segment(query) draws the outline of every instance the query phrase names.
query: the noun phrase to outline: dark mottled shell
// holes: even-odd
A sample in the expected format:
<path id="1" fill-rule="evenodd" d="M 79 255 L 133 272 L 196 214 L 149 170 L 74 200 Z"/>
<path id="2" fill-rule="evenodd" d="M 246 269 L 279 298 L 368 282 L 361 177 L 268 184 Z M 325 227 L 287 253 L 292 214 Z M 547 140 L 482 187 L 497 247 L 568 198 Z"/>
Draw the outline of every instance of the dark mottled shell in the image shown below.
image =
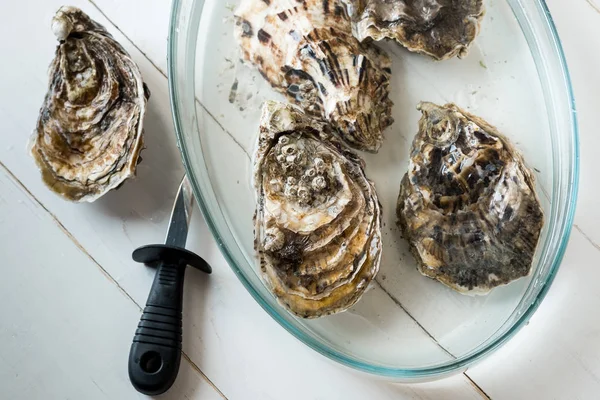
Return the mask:
<path id="1" fill-rule="evenodd" d="M 354 35 L 361 41 L 367 38 L 378 40 L 386 38 L 394 39 L 411 51 L 417 52 L 428 55 L 438 60 L 447 59 L 458 55 L 459 59 L 467 55 L 469 47 L 477 35 L 484 12 L 483 0 L 342 0 L 347 3 L 352 17 Z"/>
<path id="2" fill-rule="evenodd" d="M 357 302 L 378 271 L 381 257 L 381 212 L 374 186 L 365 176 L 361 159 L 347 149 L 334 137 L 328 125 L 307 116 L 296 106 L 267 101 L 263 107 L 257 150 L 254 163 L 254 182 L 257 198 L 257 208 L 255 216 L 255 247 L 259 258 L 262 275 L 267 285 L 282 304 L 293 313 L 303 318 L 315 318 L 345 310 Z"/>
<path id="3" fill-rule="evenodd" d="M 511 143 L 492 126 L 483 120 L 462 110 L 452 103 L 442 107 L 431 103 L 420 103 L 419 108 L 423 114 L 419 124 L 419 131 L 413 142 L 409 171 L 402 180 L 397 208 L 397 214 L 403 235 L 409 242 L 421 273 L 435 279 L 460 292 L 484 293 L 499 285 L 503 285 L 529 274 L 543 224 L 543 212 L 535 191 L 533 175 Z"/>
<path id="4" fill-rule="evenodd" d="M 32 139 L 31 153 L 42 173 L 43 179 L 50 189 L 71 201 L 93 201 L 108 191 L 121 185 L 124 180 L 134 175 L 143 143 L 143 120 L 149 95 L 138 68 L 127 53 L 102 26 L 92 20 L 78 8 L 65 6 L 58 11 L 52 22 L 52 29 L 60 42 L 49 70 L 49 86 Z"/>
<path id="5" fill-rule="evenodd" d="M 320 0 L 286 1 L 243 0 L 236 12 L 236 35 L 241 46 L 243 59 L 255 66 L 274 88 L 285 94 L 310 114 L 328 119 L 337 129 L 339 136 L 352 147 L 361 150 L 375 152 L 380 148 L 383 138 L 382 131 L 393 122 L 391 115 L 392 101 L 388 98 L 391 61 L 386 54 L 374 46 L 360 44 L 351 34 L 351 26 L 345 8 L 339 0 L 324 1 Z"/>

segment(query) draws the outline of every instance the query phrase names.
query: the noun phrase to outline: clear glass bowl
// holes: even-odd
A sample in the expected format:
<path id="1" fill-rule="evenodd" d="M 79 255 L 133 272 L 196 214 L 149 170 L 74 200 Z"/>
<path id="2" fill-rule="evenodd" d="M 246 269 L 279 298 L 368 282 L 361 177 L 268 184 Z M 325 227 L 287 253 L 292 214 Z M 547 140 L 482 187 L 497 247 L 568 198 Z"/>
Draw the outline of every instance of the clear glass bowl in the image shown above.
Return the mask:
<path id="1" fill-rule="evenodd" d="M 392 94 L 395 122 L 387 131 L 385 144 L 378 155 L 366 155 L 367 175 L 375 182 L 384 211 L 384 252 L 380 273 L 371 288 L 351 310 L 337 315 L 309 321 L 296 318 L 283 309 L 264 286 L 257 272 L 253 248 L 254 195 L 250 182 L 251 156 L 256 138 L 260 105 L 265 98 L 281 99 L 255 71 L 238 63 L 237 45 L 233 36 L 233 9 L 238 1 L 228 4 L 220 0 L 174 0 L 172 10 L 169 46 L 169 77 L 172 109 L 183 160 L 206 220 L 231 267 L 254 298 L 276 321 L 308 346 L 331 359 L 362 371 L 399 380 L 424 380 L 462 371 L 502 345 L 526 323 L 546 294 L 561 262 L 571 229 L 578 183 L 578 146 L 574 99 L 562 48 L 546 4 L 540 0 L 487 0 L 487 11 L 480 34 L 466 59 L 440 62 L 407 51 L 391 42 L 382 45 L 393 57 Z M 401 178 L 407 169 L 409 147 L 420 115 L 415 108 L 420 99 L 442 103 L 452 101 L 493 123 L 516 143 L 537 176 L 537 187 L 547 218 L 531 275 L 484 296 L 465 297 L 417 273 L 414 262 L 395 226 L 395 204 Z M 231 90 L 235 80 L 237 92 Z"/>

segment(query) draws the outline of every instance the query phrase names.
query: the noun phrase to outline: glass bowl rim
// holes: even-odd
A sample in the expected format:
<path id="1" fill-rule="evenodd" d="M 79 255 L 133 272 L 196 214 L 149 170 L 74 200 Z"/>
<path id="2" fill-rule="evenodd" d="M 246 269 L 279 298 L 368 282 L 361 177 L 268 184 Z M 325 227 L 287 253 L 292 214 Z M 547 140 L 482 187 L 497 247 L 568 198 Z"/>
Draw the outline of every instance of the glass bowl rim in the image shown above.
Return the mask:
<path id="1" fill-rule="evenodd" d="M 183 165 L 192 185 L 199 207 L 212 234 L 218 244 L 222 254 L 237 277 L 255 300 L 277 323 L 306 345 L 322 355 L 350 368 L 379 376 L 402 380 L 417 380 L 443 376 L 461 371 L 492 353 L 513 337 L 527 322 L 535 312 L 548 292 L 555 278 L 565 253 L 572 229 L 579 186 L 579 129 L 572 83 L 563 48 L 555 25 L 545 0 L 536 0 L 543 12 L 543 21 L 550 33 L 561 69 L 563 81 L 567 89 L 567 99 L 571 106 L 571 125 L 573 153 L 570 169 L 572 179 L 568 184 L 570 190 L 567 196 L 565 217 L 560 239 L 544 285 L 527 308 L 506 332 L 478 349 L 456 359 L 438 366 L 418 368 L 393 368 L 373 365 L 355 360 L 332 348 L 323 345 L 284 319 L 280 317 L 281 311 L 273 308 L 254 287 L 237 265 L 230 251 L 223 242 L 215 221 L 207 205 L 193 170 L 190 165 L 190 159 L 185 140 L 178 105 L 180 98 L 175 83 L 179 76 L 176 65 L 178 51 L 177 44 L 180 34 L 177 27 L 181 5 L 185 0 L 173 0 L 170 17 L 167 60 L 169 92 L 172 116 Z"/>

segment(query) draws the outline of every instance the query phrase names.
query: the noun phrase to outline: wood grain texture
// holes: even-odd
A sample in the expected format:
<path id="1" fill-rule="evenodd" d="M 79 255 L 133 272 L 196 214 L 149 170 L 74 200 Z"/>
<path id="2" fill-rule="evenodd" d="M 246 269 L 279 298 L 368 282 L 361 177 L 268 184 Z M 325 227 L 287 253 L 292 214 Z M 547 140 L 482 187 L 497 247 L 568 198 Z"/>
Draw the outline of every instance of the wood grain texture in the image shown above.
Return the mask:
<path id="1" fill-rule="evenodd" d="M 599 251 L 586 241 L 579 232 L 574 231 L 563 263 L 550 293 L 528 325 L 505 346 L 492 357 L 471 370 L 469 374 L 486 392 L 492 398 L 533 399 L 589 399 L 596 398 L 600 389 L 600 328 L 597 309 L 600 304 L 600 293 L 595 287 L 600 275 L 598 264 Z"/>
<path id="2" fill-rule="evenodd" d="M 600 48 L 600 14 L 588 1 L 580 0 L 566 2 L 561 0 L 548 0 L 547 2 L 558 30 L 563 45 L 571 75 L 575 95 L 580 134 L 580 176 L 579 195 L 575 222 L 590 240 L 596 245 L 600 245 L 600 229 L 597 224 L 600 219 L 600 208 L 598 204 L 598 158 L 597 153 L 600 146 L 600 135 L 598 135 L 598 122 L 597 118 L 600 107 L 600 53 L 596 50 Z M 593 0 L 592 3 L 599 4 L 598 0 Z"/>
<path id="3" fill-rule="evenodd" d="M 0 235 L 3 259 L 0 265 L 0 311 L 3 321 L 0 326 L 0 399 L 98 399 L 143 398 L 130 385 L 127 373 L 127 355 L 140 310 L 69 237 L 52 217 L 8 172 L 4 167 L 0 166 Z M 219 399 L 223 398 L 187 363 L 183 363 L 177 384 L 164 399 Z"/>
<path id="4" fill-rule="evenodd" d="M 596 282 L 599 277 L 600 237 L 597 174 L 597 150 L 600 144 L 596 119 L 600 104 L 600 74 L 600 54 L 589 49 L 600 47 L 600 15 L 588 2 L 581 0 L 570 2 L 558 0 L 547 0 L 548 5 L 559 33 L 566 55 L 574 87 L 580 133 L 580 175 L 579 196 L 574 228 L 564 260 L 550 292 L 528 325 L 510 342 L 493 356 L 467 373 L 493 398 L 528 399 L 532 398 L 577 399 L 596 398 L 600 390 L 600 322 L 597 310 L 600 304 Z"/>

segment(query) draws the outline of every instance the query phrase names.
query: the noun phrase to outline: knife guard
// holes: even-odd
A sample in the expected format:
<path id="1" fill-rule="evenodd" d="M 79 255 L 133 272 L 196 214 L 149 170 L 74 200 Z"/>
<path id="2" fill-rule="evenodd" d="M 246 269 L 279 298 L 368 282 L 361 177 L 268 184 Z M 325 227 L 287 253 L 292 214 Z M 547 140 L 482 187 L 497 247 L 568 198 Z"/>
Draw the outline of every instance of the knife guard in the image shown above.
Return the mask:
<path id="1" fill-rule="evenodd" d="M 128 366 L 130 381 L 139 392 L 149 395 L 157 395 L 165 392 L 172 386 L 178 373 L 181 358 L 182 336 L 182 314 L 184 278 L 187 264 L 209 274 L 213 270 L 201 257 L 185 249 L 166 245 L 148 245 L 137 249 L 132 253 L 133 260 L 158 268 L 130 350 Z"/>

